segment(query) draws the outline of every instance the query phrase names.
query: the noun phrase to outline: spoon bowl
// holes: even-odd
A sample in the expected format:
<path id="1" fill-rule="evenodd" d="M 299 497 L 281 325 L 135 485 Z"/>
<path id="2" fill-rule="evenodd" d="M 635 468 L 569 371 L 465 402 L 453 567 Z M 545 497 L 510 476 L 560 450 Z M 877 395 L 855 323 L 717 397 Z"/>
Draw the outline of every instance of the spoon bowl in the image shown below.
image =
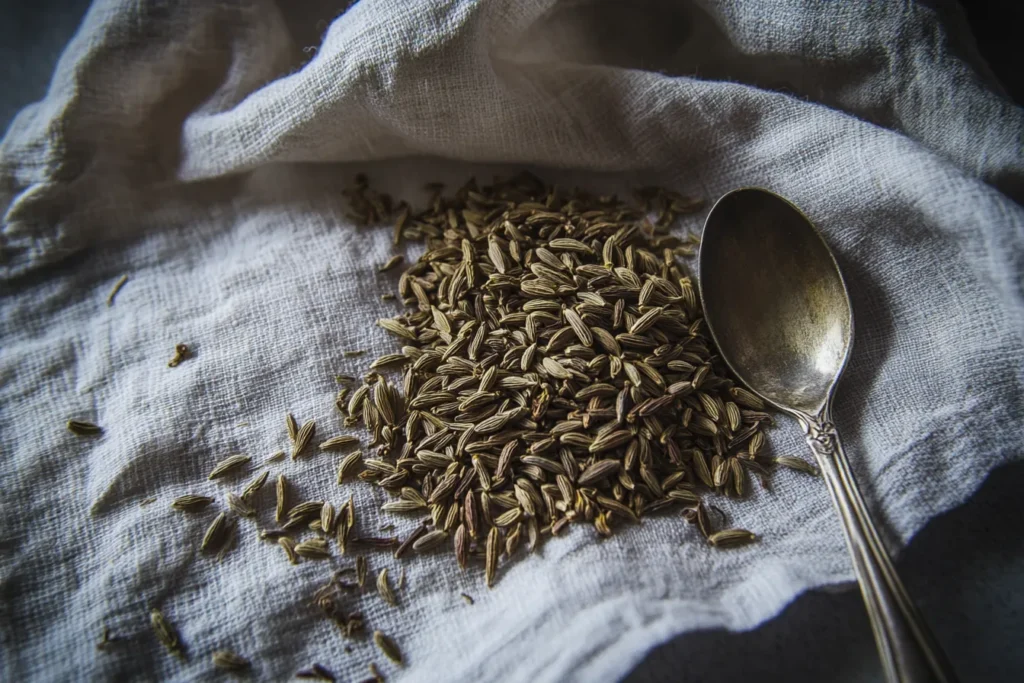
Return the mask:
<path id="1" fill-rule="evenodd" d="M 699 272 L 701 295 L 710 331 L 731 371 L 744 383 L 778 407 L 816 414 L 823 408 L 851 353 L 853 338 L 853 315 L 845 284 L 835 260 L 820 234 L 798 209 L 782 197 L 758 188 L 743 188 L 729 193 L 720 199 L 709 216 L 700 251 Z"/>
<path id="2" fill-rule="evenodd" d="M 855 481 L 832 418 L 832 401 L 837 383 L 850 356 L 853 340 L 853 311 L 840 269 L 821 234 L 800 210 L 777 194 L 758 188 L 744 188 L 726 194 L 715 204 L 706 221 L 699 256 L 700 295 L 706 324 L 727 366 L 752 392 L 799 420 L 835 504 L 888 681 L 956 681 L 955 674 L 895 571 Z"/>

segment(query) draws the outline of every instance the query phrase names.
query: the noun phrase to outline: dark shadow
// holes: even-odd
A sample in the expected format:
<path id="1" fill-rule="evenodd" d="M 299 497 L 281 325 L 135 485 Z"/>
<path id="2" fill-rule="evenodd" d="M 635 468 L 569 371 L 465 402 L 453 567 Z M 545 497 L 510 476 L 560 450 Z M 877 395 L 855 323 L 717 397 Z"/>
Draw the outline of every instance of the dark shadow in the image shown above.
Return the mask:
<path id="1" fill-rule="evenodd" d="M 90 0 L 39 0 L 29 3 L 12 1 L 0 3 L 0 55 L 0 85 L 4 91 L 0 95 L 0 138 L 18 112 L 25 106 L 44 97 L 57 61 L 67 43 L 79 26 L 90 4 Z"/>
<path id="2" fill-rule="evenodd" d="M 902 578 L 963 681 L 1018 681 L 1024 668 L 1024 650 L 1019 647 L 1024 594 L 1019 588 L 1019 568 L 1024 562 L 1024 537 L 1018 532 L 1021 515 L 1020 491 L 1024 486 L 1024 463 L 1015 463 L 996 470 L 966 504 L 931 521 L 912 541 L 896 564 Z M 881 680 L 881 670 L 859 592 L 851 589 L 841 593 L 811 592 L 796 599 L 777 618 L 750 632 L 707 631 L 684 635 L 651 651 L 643 662 L 625 679 L 629 683 L 719 681 L 865 681 Z"/>
<path id="3" fill-rule="evenodd" d="M 858 470 L 855 464 L 862 447 L 860 433 L 864 411 L 873 394 L 873 388 L 878 378 L 878 371 L 884 364 L 890 354 L 895 337 L 895 328 L 887 305 L 884 291 L 871 274 L 857 262 L 836 251 L 834 255 L 843 275 L 851 301 L 854 318 L 853 352 L 836 390 L 833 415 L 847 451 L 854 461 L 854 472 Z M 861 476 L 856 482 L 867 500 L 876 500 L 872 479 Z M 878 506 L 872 506 L 874 521 L 883 531 L 892 527 Z M 872 315 L 864 315 L 871 310 Z"/>

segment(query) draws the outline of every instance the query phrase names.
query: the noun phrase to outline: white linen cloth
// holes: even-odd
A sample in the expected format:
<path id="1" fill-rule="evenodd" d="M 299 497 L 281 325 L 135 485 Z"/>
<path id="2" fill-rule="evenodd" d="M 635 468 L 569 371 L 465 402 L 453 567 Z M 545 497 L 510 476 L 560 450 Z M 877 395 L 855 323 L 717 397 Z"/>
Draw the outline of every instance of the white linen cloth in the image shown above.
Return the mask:
<path id="1" fill-rule="evenodd" d="M 583 527 L 504 569 L 494 590 L 483 589 L 480 570 L 461 574 L 447 554 L 397 561 L 373 554 L 371 569 L 406 567 L 408 586 L 396 611 L 368 594 L 360 603 L 368 623 L 398 640 L 409 664 L 394 668 L 366 640 L 348 643 L 309 606 L 309 596 L 331 573 L 325 563 L 290 564 L 243 523 L 239 546 L 218 564 L 195 552 L 209 515 L 184 516 L 167 505 L 186 491 L 221 496 L 227 487 L 204 481 L 214 462 L 235 451 L 262 460 L 285 445 L 283 413 L 317 419 L 322 436 L 342 432 L 331 407 L 335 372 L 363 370 L 367 362 L 340 357 L 350 347 L 382 353 L 395 346 L 371 321 L 397 310 L 378 298 L 395 280 L 374 271 L 391 253 L 389 228 L 353 228 L 340 193 L 357 171 L 367 171 L 374 185 L 416 202 L 423 182 L 507 175 L 527 165 L 558 184 L 618 190 L 653 182 L 711 200 L 743 184 L 767 186 L 798 203 L 827 235 L 850 285 L 856 316 L 856 350 L 841 386 L 835 414 L 864 491 L 895 550 L 931 517 L 964 501 L 995 466 L 1020 457 L 1024 357 L 1021 279 L 1024 226 L 1024 114 L 1002 95 L 977 56 L 956 7 L 942 3 L 671 2 L 623 3 L 363 0 L 345 11 L 331 3 L 97 1 L 60 61 L 47 96 L 18 115 L 0 144 L 1 288 L 0 417 L 2 676 L 4 680 L 210 679 L 209 652 L 226 646 L 251 658 L 257 680 L 281 680 L 317 660 L 346 680 L 365 677 L 367 661 L 376 661 L 392 680 L 612 680 L 628 672 L 649 648 L 681 632 L 715 626 L 746 630 L 770 618 L 800 592 L 853 577 L 823 483 L 783 471 L 747 502 L 716 501 L 733 522 L 762 535 L 757 546 L 725 552 L 708 549 L 678 516 L 657 517 L 600 543 Z M 367 530 L 386 522 L 382 492 L 359 484 L 334 485 L 336 458 L 318 455 L 271 467 L 296 482 L 299 497 L 343 501 L 352 492 Z M 186 662 L 167 655 L 148 629 L 148 608 L 158 605 L 178 626 L 190 652 Z M 805 454 L 796 425 L 782 420 L 770 439 L 777 453 Z M 102 438 L 75 438 L 63 428 L 71 416 L 103 425 Z M 174 369 L 165 366 L 176 342 L 190 343 L 197 355 Z M 104 298 L 122 273 L 131 277 L 110 308 Z M 119 639 L 101 653 L 94 646 L 105 625 Z"/>

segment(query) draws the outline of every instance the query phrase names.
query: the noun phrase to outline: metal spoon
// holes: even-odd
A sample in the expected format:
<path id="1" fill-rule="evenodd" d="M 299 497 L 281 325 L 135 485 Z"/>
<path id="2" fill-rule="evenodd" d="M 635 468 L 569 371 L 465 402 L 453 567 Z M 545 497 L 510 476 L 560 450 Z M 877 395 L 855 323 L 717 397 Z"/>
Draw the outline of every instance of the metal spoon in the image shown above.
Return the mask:
<path id="1" fill-rule="evenodd" d="M 746 188 L 728 193 L 717 202 L 707 218 L 699 255 L 700 292 L 707 325 L 728 367 L 752 392 L 800 421 L 837 509 L 888 682 L 957 680 L 951 666 L 903 586 L 882 543 L 855 482 L 831 415 L 834 390 L 851 353 L 853 337 L 853 310 L 839 267 L 819 232 L 800 210 L 783 198 L 764 189 Z"/>

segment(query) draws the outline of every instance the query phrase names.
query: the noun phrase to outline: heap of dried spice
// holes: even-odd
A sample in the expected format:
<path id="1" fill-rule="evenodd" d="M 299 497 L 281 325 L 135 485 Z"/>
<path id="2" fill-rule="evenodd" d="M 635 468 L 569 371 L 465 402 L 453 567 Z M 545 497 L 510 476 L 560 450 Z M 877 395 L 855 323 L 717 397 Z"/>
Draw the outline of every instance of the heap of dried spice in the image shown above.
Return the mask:
<path id="1" fill-rule="evenodd" d="M 715 548 L 749 543 L 757 537 L 745 529 L 713 528 L 705 494 L 745 497 L 751 472 L 765 484 L 766 465 L 776 464 L 814 474 L 813 467 L 798 458 L 766 458 L 761 452 L 770 418 L 759 398 L 731 382 L 706 336 L 694 283 L 679 258 L 694 255 L 696 236 L 670 234 L 677 217 L 696 211 L 702 203 L 659 188 L 643 188 L 634 203 L 577 192 L 563 193 L 525 174 L 484 187 L 471 181 L 448 197 L 434 184 L 426 208 L 417 212 L 371 189 L 361 175 L 348 193 L 354 220 L 371 225 L 395 214 L 394 241 L 424 240 L 425 253 L 399 276 L 397 295 L 407 311 L 377 324 L 400 341 L 401 347 L 372 361 L 361 381 L 347 374 L 335 377 L 343 387 L 334 401 L 348 428 L 366 427 L 373 457 L 365 457 L 356 434 L 334 435 L 319 443 L 318 450 L 339 453 L 338 485 L 354 476 L 391 494 L 382 511 L 417 516 L 421 521 L 406 537 L 369 535 L 359 527 L 353 498 L 337 508 L 327 500 L 294 501 L 284 474 L 276 476 L 276 528 L 258 528 L 260 537 L 279 545 L 290 563 L 323 560 L 350 550 L 389 550 L 395 557 L 449 547 L 461 569 L 482 562 L 487 585 L 493 585 L 499 566 L 573 524 L 590 526 L 602 537 L 649 514 L 677 508 Z M 313 594 L 311 602 L 349 638 L 366 633 L 366 623 L 354 604 L 369 587 L 367 558 L 360 554 Z M 226 493 L 227 510 L 216 515 L 202 539 L 201 549 L 222 556 L 233 547 L 238 518 L 257 519 L 258 494 L 270 475 L 265 469 L 238 494 Z M 310 453 L 317 424 L 285 415 L 293 460 Z M 387 568 L 375 569 L 377 595 L 391 607 L 399 604 L 405 573 L 393 585 Z M 223 480 L 249 467 L 250 457 L 236 454 L 216 464 L 208 479 Z M 191 493 L 171 503 L 182 512 L 202 513 L 215 499 Z M 374 644 L 395 664 L 404 661 L 396 642 L 374 630 Z M 249 665 L 245 659 L 218 651 L 213 662 L 222 669 Z M 158 635 L 170 649 L 178 648 L 177 633 L 154 620 Z M 332 680 L 334 675 L 317 663 L 296 676 Z M 378 270 L 385 273 L 403 261 L 394 256 Z M 267 464 L 286 458 L 283 450 L 266 459 Z M 359 358 L 365 351 L 347 350 L 344 358 Z"/>
<path id="2" fill-rule="evenodd" d="M 359 476 L 394 495 L 383 510 L 430 516 L 411 541 L 415 551 L 450 545 L 461 568 L 482 557 L 488 585 L 493 582 L 500 557 L 513 558 L 521 544 L 533 551 L 544 535 L 558 535 L 568 524 L 588 524 L 603 536 L 650 513 L 680 505 L 714 546 L 748 542 L 756 536 L 741 529 L 715 535 L 701 497 L 707 491 L 743 498 L 749 472 L 765 473 L 758 456 L 770 418 L 760 400 L 728 379 L 707 338 L 694 283 L 678 257 L 692 256 L 697 238 L 669 233 L 677 216 L 698 210 L 701 203 L 658 188 L 641 189 L 636 204 L 579 192 L 563 193 L 526 174 L 482 188 L 472 181 L 447 197 L 434 185 L 427 208 L 416 213 L 399 203 L 394 239 L 424 239 L 427 251 L 398 279 L 398 296 L 408 311 L 377 323 L 403 345 L 373 362 L 362 386 L 335 402 L 349 427 L 362 423 L 371 434 L 374 457 L 362 460 Z M 356 217 L 372 224 L 392 207 L 391 199 L 372 190 L 361 176 L 349 194 Z M 351 472 L 358 463 L 351 456 L 342 467 Z M 402 373 L 393 385 L 386 374 Z"/>

